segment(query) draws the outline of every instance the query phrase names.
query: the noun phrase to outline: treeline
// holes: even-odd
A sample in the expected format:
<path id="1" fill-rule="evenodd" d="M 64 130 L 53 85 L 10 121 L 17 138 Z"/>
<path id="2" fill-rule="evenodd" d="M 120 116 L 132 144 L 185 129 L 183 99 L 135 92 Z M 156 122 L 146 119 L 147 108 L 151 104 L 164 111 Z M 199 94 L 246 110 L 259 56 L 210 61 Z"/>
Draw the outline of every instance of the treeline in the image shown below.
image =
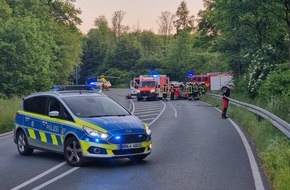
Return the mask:
<path id="1" fill-rule="evenodd" d="M 157 34 L 149 30 L 141 30 L 139 25 L 132 29 L 122 23 L 127 13 L 123 11 L 115 11 L 109 21 L 104 15 L 96 15 L 93 28 L 83 37 L 77 27 L 81 22 L 78 16 L 81 12 L 75 8 L 72 0 L 0 0 L 0 92 L 1 96 L 22 95 L 35 91 L 47 90 L 54 84 L 67 84 L 73 82 L 85 83 L 88 77 L 104 75 L 119 77 L 115 79 L 110 79 L 114 86 L 127 87 L 131 77 L 152 72 L 166 74 L 173 80 L 185 81 L 188 70 L 203 74 L 210 72 L 232 72 L 235 77 L 235 91 L 244 97 L 259 101 L 258 103 L 274 107 L 278 110 L 286 109 L 286 117 L 289 112 L 290 80 L 289 42 L 290 20 L 289 14 L 290 4 L 288 0 L 279 0 L 275 1 L 267 0 L 204 0 L 205 9 L 199 12 L 197 19 L 190 15 L 185 1 L 181 2 L 174 13 L 166 11 L 160 13 L 158 20 L 159 29 Z M 78 64 L 80 68 L 77 76 L 74 69 Z"/>
<path id="2" fill-rule="evenodd" d="M 80 10 L 75 9 L 72 2 L 59 0 L 0 0 L 0 96 L 24 95 L 35 91 L 48 90 L 54 84 L 67 84 L 69 76 L 73 73 L 74 65 L 80 64 L 80 60 L 82 53 L 82 35 L 76 26 L 82 22 L 78 17 Z"/>
<path id="3" fill-rule="evenodd" d="M 169 75 L 171 80 L 184 81 L 189 70 L 197 73 L 220 72 L 232 72 L 235 77 L 235 91 L 240 97 L 257 103 L 286 118 L 290 111 L 290 80 L 289 43 L 290 19 L 289 15 L 290 5 L 289 1 L 283 0 L 276 1 L 266 0 L 204 0 L 205 10 L 200 11 L 197 19 L 190 15 L 184 0 L 181 3 L 174 14 L 167 11 L 161 13 L 158 20 L 159 28 L 159 34 L 137 28 L 130 30 L 128 26 L 122 25 L 122 20 L 125 16 L 125 12 L 121 11 L 114 12 L 111 25 L 103 15 L 95 18 L 95 25 L 84 38 L 84 49 L 80 74 L 82 83 L 90 76 L 108 75 L 120 77 L 112 80 L 114 85 L 119 84 L 128 85 L 129 80 L 134 76 L 156 72 Z"/>

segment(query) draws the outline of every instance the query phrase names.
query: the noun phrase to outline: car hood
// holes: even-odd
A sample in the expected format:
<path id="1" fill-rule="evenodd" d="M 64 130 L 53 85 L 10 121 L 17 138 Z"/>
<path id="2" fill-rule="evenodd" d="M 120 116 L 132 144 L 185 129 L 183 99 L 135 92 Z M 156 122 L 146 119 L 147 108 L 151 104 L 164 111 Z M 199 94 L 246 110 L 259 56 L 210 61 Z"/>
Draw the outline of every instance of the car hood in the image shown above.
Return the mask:
<path id="1" fill-rule="evenodd" d="M 144 132 L 144 125 L 142 121 L 135 116 L 131 115 L 129 116 L 110 116 L 102 117 L 88 118 L 84 119 L 84 120 L 100 127 L 112 133 L 125 133 L 123 132 L 129 133 L 127 132 L 134 133 L 139 133 Z"/>

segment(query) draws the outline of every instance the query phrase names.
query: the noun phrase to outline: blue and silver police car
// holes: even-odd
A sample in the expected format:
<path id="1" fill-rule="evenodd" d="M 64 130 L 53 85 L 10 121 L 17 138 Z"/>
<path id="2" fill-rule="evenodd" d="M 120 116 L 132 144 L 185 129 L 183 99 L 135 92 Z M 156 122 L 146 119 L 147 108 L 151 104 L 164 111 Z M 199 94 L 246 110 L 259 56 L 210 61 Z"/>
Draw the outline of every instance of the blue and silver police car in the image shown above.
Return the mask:
<path id="1" fill-rule="evenodd" d="M 63 154 L 65 159 L 70 166 L 82 166 L 87 158 L 118 158 L 123 157 L 136 161 L 140 161 L 147 157 L 151 152 L 152 141 L 151 136 L 151 132 L 147 125 L 118 103 L 106 96 L 93 90 L 88 90 L 84 88 L 80 90 L 67 90 L 64 88 L 58 88 L 60 89 L 47 92 L 41 92 L 32 94 L 24 98 L 20 110 L 16 112 L 14 127 L 14 140 L 21 155 L 31 155 L 34 149 L 57 152 Z"/>

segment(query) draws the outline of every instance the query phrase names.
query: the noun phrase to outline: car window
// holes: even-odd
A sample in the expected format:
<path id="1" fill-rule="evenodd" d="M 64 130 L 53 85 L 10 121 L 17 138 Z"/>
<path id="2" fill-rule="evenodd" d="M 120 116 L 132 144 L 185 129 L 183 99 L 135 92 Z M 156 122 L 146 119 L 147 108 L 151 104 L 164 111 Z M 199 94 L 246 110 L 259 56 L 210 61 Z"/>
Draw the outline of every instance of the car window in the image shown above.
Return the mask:
<path id="1" fill-rule="evenodd" d="M 49 112 L 54 111 L 58 111 L 59 113 L 59 118 L 61 119 L 70 120 L 68 121 L 73 121 L 73 119 L 69 113 L 66 109 L 60 102 L 60 101 L 53 97 L 50 97 L 48 101 L 48 110 L 47 114 L 48 116 Z"/>
<path id="2" fill-rule="evenodd" d="M 94 117 L 111 116 L 115 116 L 130 115 L 130 113 L 120 105 L 111 99 L 107 97 L 91 96 L 76 96 L 74 97 L 69 97 L 63 98 L 64 101 L 70 109 L 74 114 L 75 115 L 79 117 Z"/>
<path id="3" fill-rule="evenodd" d="M 48 108 L 48 112 L 55 111 L 61 112 L 60 111 L 60 103 L 57 99 L 53 98 L 49 98 Z"/>
<path id="4" fill-rule="evenodd" d="M 47 98 L 46 96 L 38 96 L 36 97 L 32 97 L 24 100 L 23 104 L 24 106 L 24 111 L 26 111 L 30 112 L 44 115 L 46 114 Z"/>

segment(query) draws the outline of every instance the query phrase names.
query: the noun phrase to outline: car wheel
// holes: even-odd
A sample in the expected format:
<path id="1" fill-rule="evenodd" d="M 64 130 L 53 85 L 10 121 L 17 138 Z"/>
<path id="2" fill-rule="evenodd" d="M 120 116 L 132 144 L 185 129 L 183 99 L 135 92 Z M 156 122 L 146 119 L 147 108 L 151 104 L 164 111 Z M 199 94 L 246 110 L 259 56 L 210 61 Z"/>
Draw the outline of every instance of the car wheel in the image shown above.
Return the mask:
<path id="1" fill-rule="evenodd" d="M 143 99 L 139 98 L 136 100 L 140 101 Z"/>
<path id="2" fill-rule="evenodd" d="M 148 155 L 136 155 L 134 156 L 130 156 L 129 159 L 133 162 L 140 162 L 145 159 Z"/>
<path id="3" fill-rule="evenodd" d="M 64 155 L 66 160 L 68 164 L 72 166 L 79 167 L 83 165 L 84 163 L 84 158 L 82 153 L 82 149 L 81 149 L 79 141 L 74 137 L 70 137 L 69 139 L 65 141 L 64 148 Z"/>
<path id="4" fill-rule="evenodd" d="M 33 153 L 33 149 L 29 147 L 29 146 L 26 135 L 25 134 L 23 130 L 22 130 L 17 133 L 17 148 L 20 154 L 23 155 L 31 155 Z"/>

